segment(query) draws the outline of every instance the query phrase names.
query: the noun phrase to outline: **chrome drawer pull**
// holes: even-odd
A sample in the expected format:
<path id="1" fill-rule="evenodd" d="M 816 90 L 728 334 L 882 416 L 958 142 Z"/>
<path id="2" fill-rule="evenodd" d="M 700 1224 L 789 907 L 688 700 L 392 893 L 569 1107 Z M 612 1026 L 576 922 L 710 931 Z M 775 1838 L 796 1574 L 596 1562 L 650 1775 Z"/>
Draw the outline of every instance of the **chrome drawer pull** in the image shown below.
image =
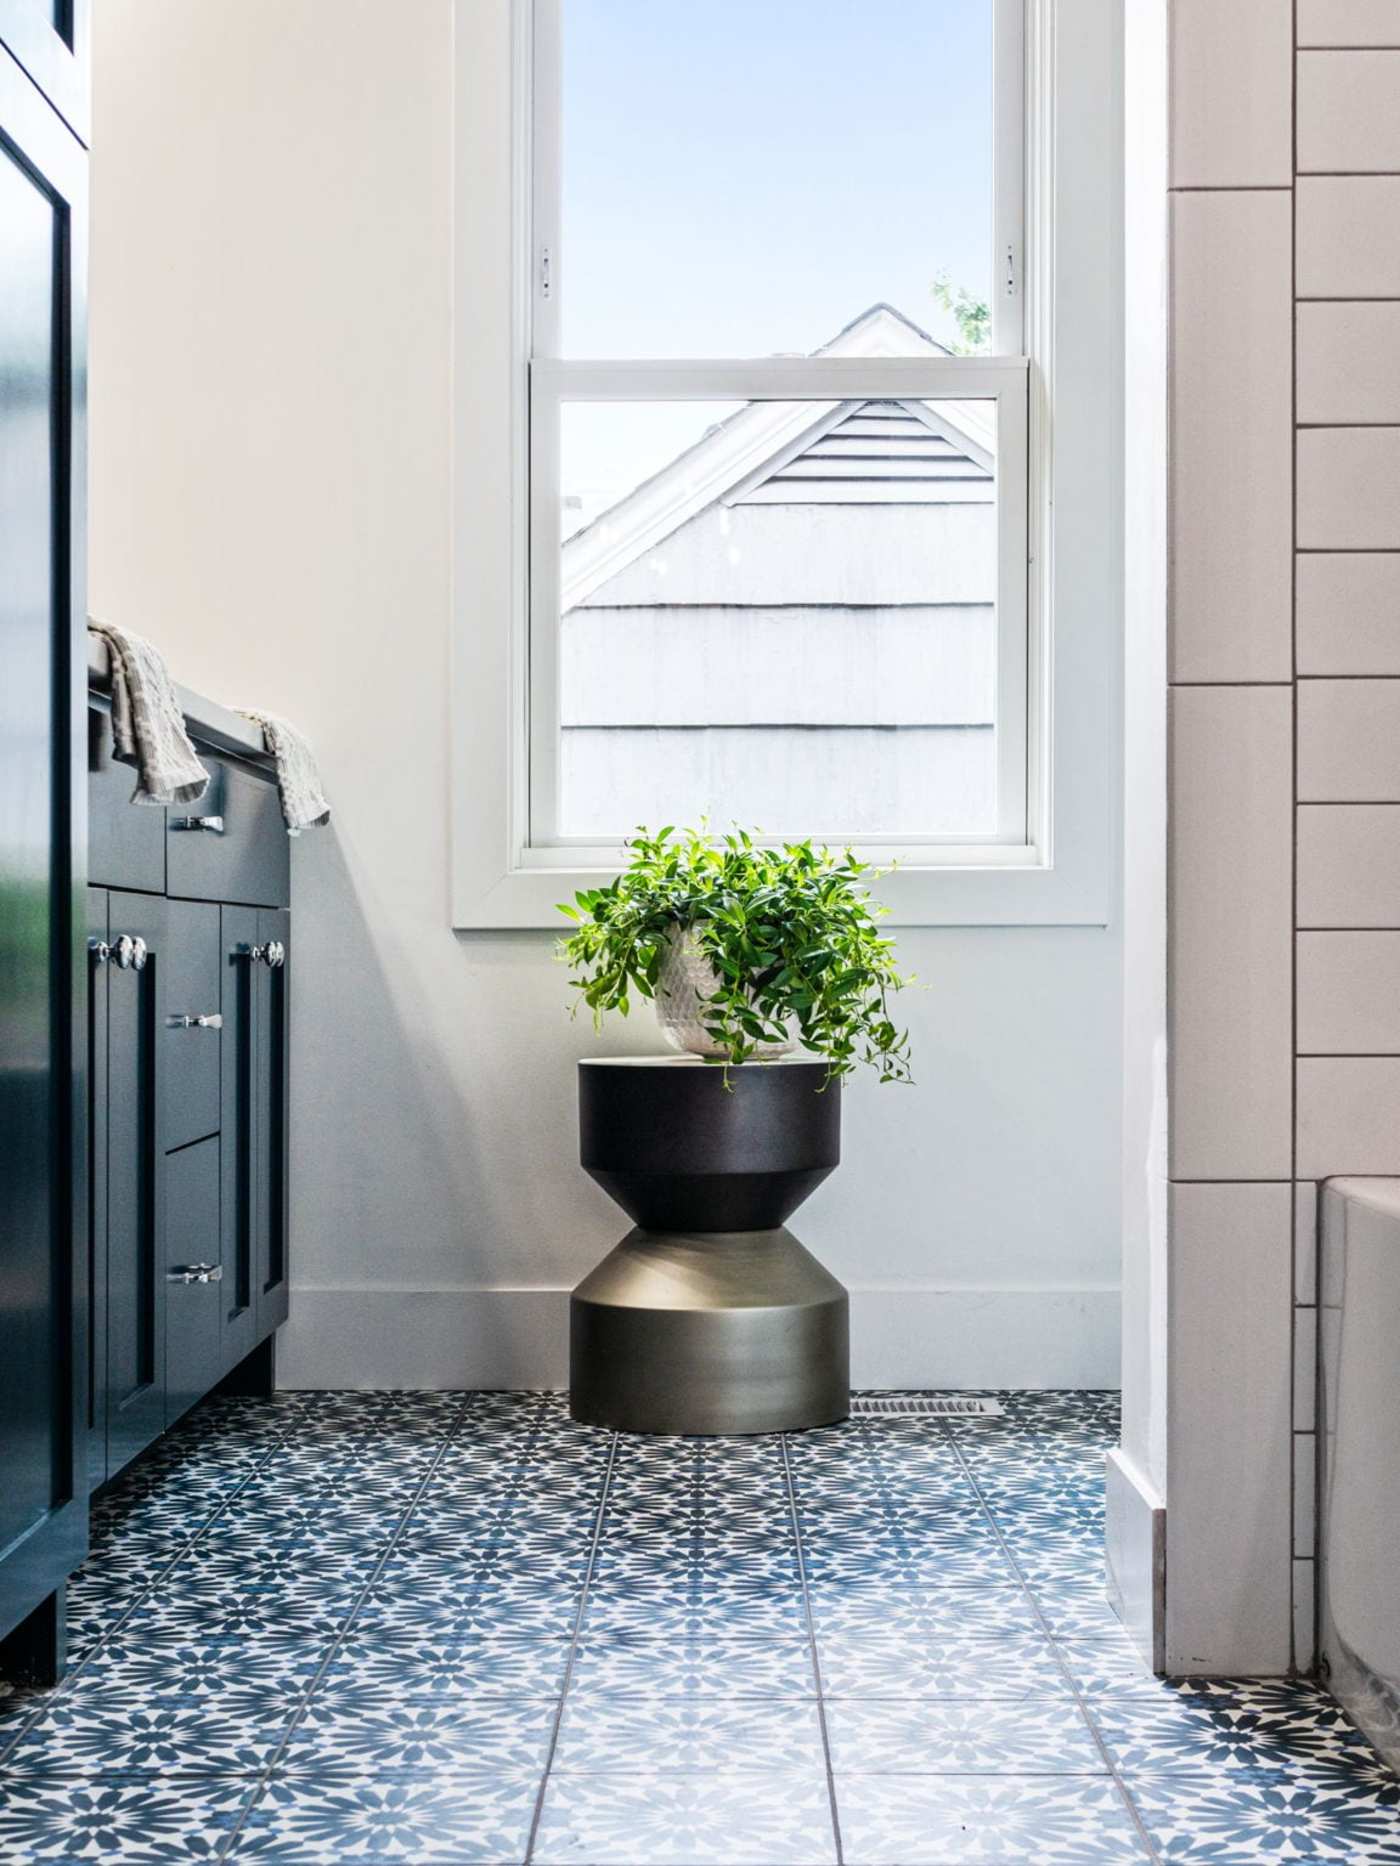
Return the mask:
<path id="1" fill-rule="evenodd" d="M 176 1028 L 222 1030 L 223 1020 L 221 1013 L 208 1014 L 173 1014 L 167 1020 L 169 1027 Z"/>
<path id="2" fill-rule="evenodd" d="M 195 1263 L 184 1266 L 179 1266 L 167 1272 L 167 1282 L 186 1284 L 205 1284 L 222 1282 L 223 1276 L 223 1268 L 221 1264 L 205 1263 Z"/>
<path id="3" fill-rule="evenodd" d="M 173 831 L 201 831 L 222 836 L 225 828 L 224 819 L 220 814 L 207 816 L 196 816 L 174 817 L 169 820 L 169 828 Z"/>

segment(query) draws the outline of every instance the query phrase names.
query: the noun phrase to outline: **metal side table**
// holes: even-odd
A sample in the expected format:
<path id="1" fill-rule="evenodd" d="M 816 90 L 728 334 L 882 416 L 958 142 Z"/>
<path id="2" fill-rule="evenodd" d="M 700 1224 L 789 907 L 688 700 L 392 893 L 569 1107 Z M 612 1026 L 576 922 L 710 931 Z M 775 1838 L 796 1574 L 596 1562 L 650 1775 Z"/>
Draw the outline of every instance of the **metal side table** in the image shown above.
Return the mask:
<path id="1" fill-rule="evenodd" d="M 581 1164 L 633 1220 L 635 1227 L 575 1289 L 571 1301 L 571 1407 L 575 1419 L 626 1431 L 679 1434 L 742 1434 L 813 1427 L 845 1418 L 849 1410 L 848 1293 L 788 1230 L 784 1222 L 839 1162 L 840 1088 L 820 1062 L 797 1060 L 745 1065 L 725 1072 L 693 1057 L 590 1059 L 579 1064 Z"/>

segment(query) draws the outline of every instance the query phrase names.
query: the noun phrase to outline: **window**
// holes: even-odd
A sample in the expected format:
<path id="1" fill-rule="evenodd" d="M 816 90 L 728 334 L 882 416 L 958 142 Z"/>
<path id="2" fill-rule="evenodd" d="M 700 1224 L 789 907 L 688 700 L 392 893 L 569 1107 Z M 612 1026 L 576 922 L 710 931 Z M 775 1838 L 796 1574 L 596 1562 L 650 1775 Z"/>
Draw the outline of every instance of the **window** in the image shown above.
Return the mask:
<path id="1" fill-rule="evenodd" d="M 616 846 L 637 824 L 699 820 L 911 850 L 1027 844 L 1027 378 L 1021 318 L 1022 61 L 1017 0 L 738 0 L 682 8 L 641 0 L 534 0 L 529 613 L 529 859 L 548 864 Z"/>
<path id="2" fill-rule="evenodd" d="M 845 840 L 898 868 L 881 886 L 900 924 L 1103 923 L 1112 897 L 1121 674 L 1121 92 L 1118 10 L 1104 0 L 742 0 L 456 0 L 454 925 L 552 926 L 555 901 L 616 871 L 622 840 L 641 822 L 712 820 Z"/>

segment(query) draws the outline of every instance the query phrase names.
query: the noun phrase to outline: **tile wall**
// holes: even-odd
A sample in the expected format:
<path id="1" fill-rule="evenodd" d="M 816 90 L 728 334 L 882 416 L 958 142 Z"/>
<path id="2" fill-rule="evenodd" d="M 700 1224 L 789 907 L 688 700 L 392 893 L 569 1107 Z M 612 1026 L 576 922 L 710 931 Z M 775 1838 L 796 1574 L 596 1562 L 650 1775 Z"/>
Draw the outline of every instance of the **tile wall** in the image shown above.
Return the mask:
<path id="1" fill-rule="evenodd" d="M 1296 9 L 1277 0 L 1173 0 L 1171 31 L 1170 727 L 1169 980 L 1172 1068 L 1167 1669 L 1272 1674 L 1313 1662 L 1317 1181 L 1334 1174 L 1400 1174 L 1400 6 L 1393 0 L 1298 0 Z"/>

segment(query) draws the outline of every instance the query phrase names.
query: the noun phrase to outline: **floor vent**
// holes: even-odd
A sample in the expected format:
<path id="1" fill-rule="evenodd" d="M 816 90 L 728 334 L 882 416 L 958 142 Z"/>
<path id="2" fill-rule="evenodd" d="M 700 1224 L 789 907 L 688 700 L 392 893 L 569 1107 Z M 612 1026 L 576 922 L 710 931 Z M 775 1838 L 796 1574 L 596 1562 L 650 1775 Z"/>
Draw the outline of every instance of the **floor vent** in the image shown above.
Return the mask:
<path id="1" fill-rule="evenodd" d="M 1003 1415 L 1003 1408 L 998 1401 L 979 1397 L 943 1396 L 920 1394 L 909 1395 L 872 1393 L 851 1395 L 850 1417 L 994 1417 Z"/>

